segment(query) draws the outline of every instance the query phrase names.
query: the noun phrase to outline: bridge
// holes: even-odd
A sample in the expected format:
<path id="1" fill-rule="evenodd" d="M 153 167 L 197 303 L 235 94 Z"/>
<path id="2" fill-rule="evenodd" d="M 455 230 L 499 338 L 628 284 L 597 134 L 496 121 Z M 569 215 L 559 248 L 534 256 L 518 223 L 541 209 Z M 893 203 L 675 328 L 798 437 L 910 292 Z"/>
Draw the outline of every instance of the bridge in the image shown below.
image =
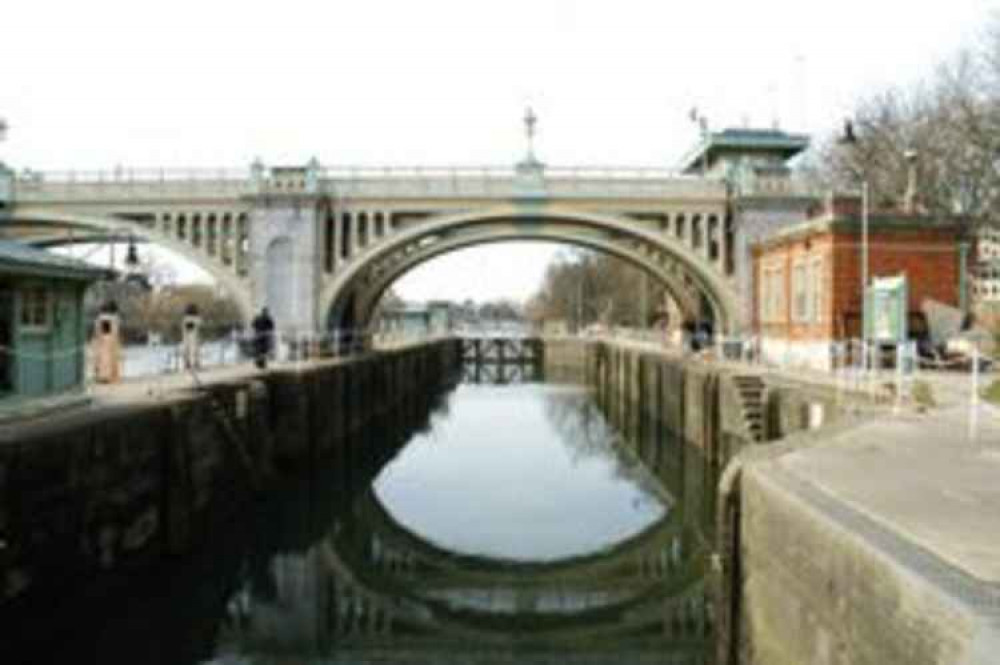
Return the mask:
<path id="1" fill-rule="evenodd" d="M 313 160 L 301 166 L 266 166 L 258 160 L 247 169 L 193 170 L 117 170 L 106 172 L 15 172 L 0 166 L 0 234 L 46 247 L 126 238 L 166 247 L 202 268 L 233 296 L 246 320 L 263 304 L 270 307 L 281 330 L 306 332 L 366 327 L 381 295 L 401 275 L 432 258 L 466 247 L 510 240 L 539 240 L 566 243 L 614 255 L 640 268 L 663 286 L 686 321 L 711 320 L 718 329 L 735 333 L 749 322 L 750 244 L 766 231 L 801 218 L 815 197 L 795 187 L 784 162 L 808 145 L 805 137 L 770 131 L 729 130 L 709 135 L 679 170 L 648 168 L 547 167 L 536 159 L 530 146 L 526 157 L 513 166 L 448 168 L 412 167 L 330 167 Z"/>

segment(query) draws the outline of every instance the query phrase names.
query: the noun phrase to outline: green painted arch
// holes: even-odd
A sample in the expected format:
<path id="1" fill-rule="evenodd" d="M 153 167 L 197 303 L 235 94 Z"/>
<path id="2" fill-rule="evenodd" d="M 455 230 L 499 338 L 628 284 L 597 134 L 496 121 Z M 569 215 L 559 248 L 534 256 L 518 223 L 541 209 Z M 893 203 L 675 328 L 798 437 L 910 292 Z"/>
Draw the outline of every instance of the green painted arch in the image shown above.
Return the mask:
<path id="1" fill-rule="evenodd" d="M 181 256 L 211 275 L 235 300 L 244 323 L 249 323 L 253 315 L 251 295 L 248 284 L 236 275 L 184 243 L 159 232 L 127 220 L 109 217 L 43 210 L 19 211 L 16 207 L 4 221 L 4 225 L 34 228 L 79 229 L 87 231 L 96 231 L 116 237 L 134 237 L 138 240 L 165 248 Z M 42 239 L 49 247 L 57 245 L 52 238 L 47 236 Z"/>
<path id="2" fill-rule="evenodd" d="M 359 305 L 363 322 L 369 319 L 381 295 L 398 279 L 421 264 L 443 255 L 469 247 L 518 240 L 540 241 L 567 244 L 584 247 L 615 256 L 641 269 L 665 287 L 675 300 L 685 316 L 693 320 L 698 317 L 699 303 L 688 295 L 676 276 L 671 274 L 639 252 L 631 252 L 605 239 L 583 236 L 570 238 L 567 234 L 541 230 L 533 231 L 511 229 L 504 232 L 489 231 L 478 234 L 462 235 L 446 239 L 410 254 L 401 262 L 392 266 L 391 270 L 378 276 L 374 284 L 366 288 Z"/>
<path id="3" fill-rule="evenodd" d="M 322 289 L 319 304 L 321 312 L 333 312 L 342 307 L 357 287 L 356 282 L 374 262 L 380 261 L 425 238 L 469 226 L 495 224 L 540 225 L 571 243 L 572 239 L 566 231 L 571 228 L 590 228 L 612 233 L 647 244 L 677 261 L 691 277 L 697 288 L 704 295 L 715 311 L 719 329 L 725 332 L 734 332 L 739 323 L 737 299 L 734 291 L 725 278 L 707 262 L 674 238 L 639 227 L 633 220 L 606 214 L 577 210 L 553 204 L 524 203 L 431 218 L 412 228 L 402 230 L 378 244 L 365 249 L 329 281 Z"/>

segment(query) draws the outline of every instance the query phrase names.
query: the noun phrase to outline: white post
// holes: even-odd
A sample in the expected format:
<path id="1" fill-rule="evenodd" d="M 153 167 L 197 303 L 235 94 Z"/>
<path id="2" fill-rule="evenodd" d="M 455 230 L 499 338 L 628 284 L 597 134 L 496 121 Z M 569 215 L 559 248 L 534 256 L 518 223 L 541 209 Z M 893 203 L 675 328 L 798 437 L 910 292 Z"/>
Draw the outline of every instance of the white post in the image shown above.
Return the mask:
<path id="1" fill-rule="evenodd" d="M 974 408 L 977 408 L 979 404 L 979 385 L 980 381 L 979 362 L 979 353 L 978 344 L 973 346 L 972 359 L 972 392 L 971 401 Z"/>
<path id="2" fill-rule="evenodd" d="M 862 221 L 861 258 L 861 336 L 863 340 L 867 341 L 867 333 L 866 326 L 867 322 L 866 299 L 869 278 L 868 235 L 868 210 L 869 186 L 866 178 L 862 183 Z"/>
<path id="3" fill-rule="evenodd" d="M 896 384 L 894 410 L 897 414 L 901 406 L 903 386 L 903 376 L 905 357 L 907 342 L 899 342 L 896 346 Z"/>
<path id="4" fill-rule="evenodd" d="M 979 353 L 978 344 L 973 346 L 972 358 L 971 397 L 970 409 L 969 434 L 970 441 L 975 442 L 977 438 L 979 403 Z"/>

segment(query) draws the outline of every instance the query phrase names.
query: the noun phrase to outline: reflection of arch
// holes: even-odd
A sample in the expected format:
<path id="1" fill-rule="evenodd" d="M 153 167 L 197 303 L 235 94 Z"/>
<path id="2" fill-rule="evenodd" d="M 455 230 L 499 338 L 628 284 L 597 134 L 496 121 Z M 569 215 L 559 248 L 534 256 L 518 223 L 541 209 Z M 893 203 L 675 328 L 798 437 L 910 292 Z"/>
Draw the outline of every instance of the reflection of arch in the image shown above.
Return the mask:
<path id="1" fill-rule="evenodd" d="M 388 539 L 403 545 L 423 561 L 433 563 L 437 567 L 478 577 L 498 577 L 509 583 L 512 577 L 530 581 L 534 578 L 552 579 L 561 577 L 585 579 L 593 575 L 615 570 L 635 562 L 640 553 L 669 545 L 672 538 L 681 534 L 683 527 L 680 510 L 667 510 L 664 516 L 636 533 L 605 549 L 580 555 L 545 562 L 509 560 L 501 558 L 452 552 L 431 542 L 400 522 L 384 505 L 376 493 L 369 489 L 354 503 L 355 514 L 358 519 Z"/>
<path id="2" fill-rule="evenodd" d="M 138 240 L 151 243 L 176 253 L 205 271 L 222 286 L 235 301 L 245 322 L 250 321 L 252 308 L 248 285 L 236 274 L 185 243 L 137 223 L 118 218 L 39 210 L 30 212 L 17 211 L 16 207 L 9 217 L 3 221 L 6 228 L 33 228 L 78 229 L 90 232 L 100 232 L 106 237 L 127 238 L 134 237 Z M 50 247 L 59 245 L 52 236 L 45 236 L 46 245 Z M 182 215 L 177 218 L 179 226 L 185 223 Z M 67 243 L 72 242 L 67 236 Z M 26 242 L 33 242 L 29 237 Z"/>
<path id="3" fill-rule="evenodd" d="M 334 322 L 344 323 L 355 317 L 368 316 L 357 311 L 349 312 L 348 307 L 358 307 L 356 296 L 364 280 L 371 278 L 372 272 L 406 253 L 425 248 L 460 231 L 473 227 L 484 232 L 479 241 L 484 242 L 491 235 L 517 230 L 524 237 L 544 232 L 559 240 L 569 242 L 597 234 L 614 243 L 620 251 L 626 253 L 636 261 L 654 261 L 664 266 L 671 261 L 709 303 L 721 330 L 731 330 L 737 323 L 737 305 L 734 291 L 719 270 L 676 238 L 641 226 L 630 220 L 612 215 L 561 208 L 555 205 L 512 205 L 484 211 L 462 213 L 432 219 L 408 229 L 404 229 L 370 249 L 364 257 L 349 264 L 325 285 L 320 300 L 320 311 L 331 312 Z"/>
<path id="4" fill-rule="evenodd" d="M 388 611 L 399 621 L 435 630 L 435 636 L 468 639 L 537 642 L 558 645 L 568 639 L 579 647 L 580 628 L 586 628 L 589 639 L 628 639 L 639 634 L 702 640 L 707 637 L 703 572 L 704 558 L 697 542 L 683 546 L 683 555 L 675 559 L 673 542 L 683 534 L 683 519 L 669 515 L 608 551 L 546 563 L 508 562 L 481 557 L 457 555 L 424 542 L 415 548 L 398 538 L 397 525 L 368 491 L 337 524 L 325 544 L 325 560 L 342 582 L 332 586 L 345 591 L 351 607 L 362 597 L 368 615 Z M 673 624 L 682 616 L 680 631 L 666 628 L 667 623 Z M 500 589 L 507 591 L 498 598 L 491 591 Z M 379 510 L 390 522 L 379 518 Z"/>

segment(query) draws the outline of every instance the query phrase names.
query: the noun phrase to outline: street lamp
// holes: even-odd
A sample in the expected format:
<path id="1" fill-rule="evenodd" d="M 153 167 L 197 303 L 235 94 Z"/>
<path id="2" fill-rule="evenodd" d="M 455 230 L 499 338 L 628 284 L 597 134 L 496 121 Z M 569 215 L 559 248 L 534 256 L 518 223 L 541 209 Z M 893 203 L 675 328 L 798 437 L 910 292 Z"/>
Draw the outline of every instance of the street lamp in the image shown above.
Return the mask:
<path id="1" fill-rule="evenodd" d="M 864 168 L 859 167 L 855 170 L 855 174 L 861 181 L 861 216 L 862 220 L 861 265 L 861 337 L 864 348 L 867 337 L 867 313 L 866 300 L 869 277 L 868 219 L 869 213 L 869 183 Z M 859 142 L 855 134 L 852 121 L 848 119 L 844 124 L 844 134 L 837 142 L 855 150 Z M 863 354 L 867 357 L 867 353 Z"/>
<path id="2" fill-rule="evenodd" d="M 693 107 L 689 113 L 689 117 L 690 121 L 698 125 L 703 144 L 702 149 L 702 176 L 707 175 L 708 167 L 708 138 L 709 134 L 708 127 L 708 119 L 697 107 Z"/>

